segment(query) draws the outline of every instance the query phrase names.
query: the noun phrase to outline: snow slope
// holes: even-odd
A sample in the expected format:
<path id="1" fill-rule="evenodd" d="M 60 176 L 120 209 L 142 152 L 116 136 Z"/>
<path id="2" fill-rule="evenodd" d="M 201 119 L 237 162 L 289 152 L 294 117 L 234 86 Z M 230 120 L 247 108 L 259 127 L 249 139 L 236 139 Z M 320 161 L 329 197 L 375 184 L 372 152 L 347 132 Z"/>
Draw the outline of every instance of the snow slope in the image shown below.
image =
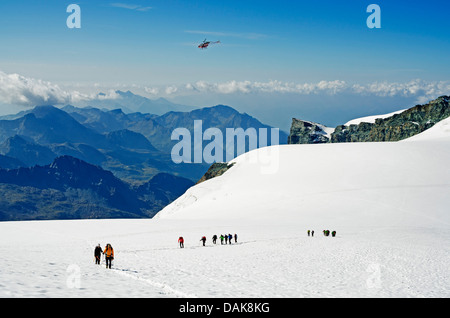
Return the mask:
<path id="1" fill-rule="evenodd" d="M 344 126 L 357 125 L 363 122 L 370 123 L 375 123 L 376 119 L 382 119 L 391 117 L 396 114 L 399 114 L 405 111 L 407 109 L 402 109 L 404 110 L 401 110 L 386 114 L 369 116 L 358 118 L 351 120 L 343 125 L 346 125 Z"/>
<path id="2" fill-rule="evenodd" d="M 449 215 L 450 197 L 450 138 L 443 122 L 427 131 L 429 138 L 392 143 L 365 143 L 310 145 L 287 145 L 256 150 L 235 159 L 235 165 L 223 175 L 195 186 L 151 220 L 122 220 L 19 222 L 0 222 L 0 297 L 228 297 L 450 297 L 450 281 L 448 272 L 450 237 Z M 117 252 L 112 271 L 94 264 L 93 250 L 97 243 L 111 243 Z M 239 234 L 238 244 L 229 245 L 212 244 L 210 237 L 226 233 Z M 323 237 L 323 229 L 337 230 L 337 237 Z M 186 241 L 184 250 L 178 247 L 177 239 L 183 235 Z M 206 247 L 201 246 L 199 240 L 205 234 L 208 239 Z M 306 230 L 315 230 L 315 237 L 308 237 Z"/>
<path id="3" fill-rule="evenodd" d="M 406 141 L 433 141 L 433 140 L 437 141 L 450 140 L 450 117 L 439 122 L 432 127 L 432 128 L 425 131 L 420 134 L 416 135 L 405 140 Z"/>
<path id="4" fill-rule="evenodd" d="M 213 220 L 248 219 L 286 220 L 289 224 L 297 223 L 299 227 L 362 226 L 395 226 L 448 227 L 448 213 L 450 202 L 450 170 L 448 164 L 450 157 L 450 143 L 444 138 L 440 142 L 357 143 L 306 145 L 288 145 L 272 148 L 273 155 L 265 154 L 268 150 L 263 149 L 246 154 L 235 159 L 235 165 L 225 174 L 189 189 L 185 194 L 158 214 L 157 218 L 172 219 L 209 219 Z M 266 173 L 262 172 L 263 162 L 278 162 L 275 173 Z"/>

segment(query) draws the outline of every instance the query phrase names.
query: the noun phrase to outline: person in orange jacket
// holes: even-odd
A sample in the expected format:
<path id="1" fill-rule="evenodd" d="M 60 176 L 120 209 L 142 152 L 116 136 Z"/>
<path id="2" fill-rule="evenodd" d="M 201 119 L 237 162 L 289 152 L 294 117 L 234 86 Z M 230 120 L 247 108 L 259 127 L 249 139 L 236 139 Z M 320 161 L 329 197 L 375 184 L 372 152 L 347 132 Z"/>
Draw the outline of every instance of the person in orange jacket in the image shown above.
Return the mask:
<path id="1" fill-rule="evenodd" d="M 106 261 L 106 268 L 107 268 L 111 269 L 112 261 L 113 259 L 114 261 L 114 250 L 111 245 L 112 244 L 107 244 L 104 250 L 104 253 Z"/>

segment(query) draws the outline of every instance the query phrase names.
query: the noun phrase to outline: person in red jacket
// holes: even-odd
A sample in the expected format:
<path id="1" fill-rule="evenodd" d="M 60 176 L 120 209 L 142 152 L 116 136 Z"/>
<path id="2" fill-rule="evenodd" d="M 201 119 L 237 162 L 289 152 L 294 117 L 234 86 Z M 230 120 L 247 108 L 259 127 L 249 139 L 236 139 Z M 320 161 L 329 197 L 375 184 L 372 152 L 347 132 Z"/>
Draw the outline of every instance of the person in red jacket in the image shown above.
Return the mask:
<path id="1" fill-rule="evenodd" d="M 200 241 L 204 242 L 203 243 L 203 246 L 205 246 L 206 240 L 206 236 L 203 236 Z"/>
<path id="2" fill-rule="evenodd" d="M 178 242 L 180 246 L 180 248 L 184 248 L 184 238 L 183 237 L 179 237 Z"/>

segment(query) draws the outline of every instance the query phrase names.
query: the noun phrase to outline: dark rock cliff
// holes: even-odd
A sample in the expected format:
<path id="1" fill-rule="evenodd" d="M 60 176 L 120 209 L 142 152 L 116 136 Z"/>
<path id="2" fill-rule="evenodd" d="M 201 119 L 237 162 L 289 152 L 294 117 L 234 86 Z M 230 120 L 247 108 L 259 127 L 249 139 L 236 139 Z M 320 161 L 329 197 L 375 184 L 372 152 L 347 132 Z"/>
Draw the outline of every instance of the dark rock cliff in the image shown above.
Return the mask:
<path id="1" fill-rule="evenodd" d="M 328 138 L 323 126 L 319 124 L 301 120 L 293 118 L 290 133 L 288 137 L 288 144 L 309 144 L 324 143 L 328 143 L 330 139 Z"/>
<path id="2" fill-rule="evenodd" d="M 208 180 L 222 175 L 231 168 L 233 167 L 234 163 L 230 164 L 226 163 L 214 163 L 208 170 L 205 174 L 197 183 L 198 184 L 199 184 Z"/>
<path id="3" fill-rule="evenodd" d="M 331 137 L 331 143 L 348 142 L 369 142 L 392 141 L 399 141 L 411 137 L 424 131 L 432 127 L 438 122 L 450 116 L 449 96 L 442 96 L 435 100 L 423 105 L 418 105 L 403 112 L 384 119 L 376 119 L 375 123 L 362 123 L 358 125 L 343 126 L 343 125 L 337 127 Z"/>
<path id="4" fill-rule="evenodd" d="M 411 137 L 424 131 L 432 127 L 437 123 L 442 120 L 450 117 L 449 96 L 442 96 L 424 105 L 418 105 L 400 113 L 387 118 L 382 118 L 376 119 L 375 123 L 371 123 L 363 122 L 357 125 L 341 125 L 336 127 L 330 138 L 326 136 L 321 125 L 293 119 L 291 130 L 288 140 L 289 144 L 339 143 L 352 142 L 370 142 L 399 141 Z"/>

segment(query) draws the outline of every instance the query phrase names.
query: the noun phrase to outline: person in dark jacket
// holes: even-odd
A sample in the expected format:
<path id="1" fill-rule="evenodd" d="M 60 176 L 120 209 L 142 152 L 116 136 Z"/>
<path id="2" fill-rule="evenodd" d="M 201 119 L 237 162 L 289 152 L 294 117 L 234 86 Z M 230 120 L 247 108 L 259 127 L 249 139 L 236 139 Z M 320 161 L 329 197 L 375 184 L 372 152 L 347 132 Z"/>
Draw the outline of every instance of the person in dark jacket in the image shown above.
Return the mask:
<path id="1" fill-rule="evenodd" d="M 95 264 L 98 264 L 98 266 L 101 262 L 101 254 L 103 254 L 103 251 L 100 244 L 99 243 L 95 249 L 94 254 L 95 260 Z"/>
<path id="2" fill-rule="evenodd" d="M 203 246 L 205 246 L 206 240 L 206 236 L 203 236 L 200 241 L 204 242 L 203 243 Z"/>
<path id="3" fill-rule="evenodd" d="M 216 244 L 217 239 L 217 235 L 214 235 L 212 238 L 213 243 Z"/>

